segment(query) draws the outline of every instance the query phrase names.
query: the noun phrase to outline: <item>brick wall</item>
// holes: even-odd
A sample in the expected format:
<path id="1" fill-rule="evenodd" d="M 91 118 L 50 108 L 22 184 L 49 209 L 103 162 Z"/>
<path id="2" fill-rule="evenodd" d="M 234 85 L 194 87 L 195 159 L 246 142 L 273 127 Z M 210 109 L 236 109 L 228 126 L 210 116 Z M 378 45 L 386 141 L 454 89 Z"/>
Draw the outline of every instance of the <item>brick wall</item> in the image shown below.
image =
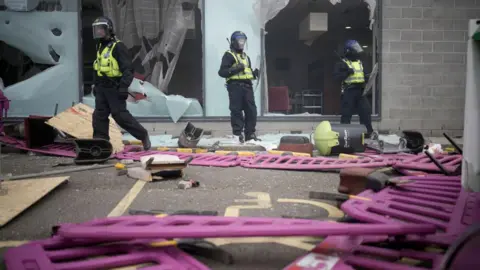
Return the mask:
<path id="1" fill-rule="evenodd" d="M 463 130 L 464 98 L 466 74 L 466 46 L 468 19 L 480 18 L 480 0 L 383 0 L 382 54 L 383 58 L 382 81 L 382 120 L 378 128 L 392 130 L 413 129 L 420 130 L 430 136 L 437 136 L 446 131 L 454 135 L 460 135 Z"/>

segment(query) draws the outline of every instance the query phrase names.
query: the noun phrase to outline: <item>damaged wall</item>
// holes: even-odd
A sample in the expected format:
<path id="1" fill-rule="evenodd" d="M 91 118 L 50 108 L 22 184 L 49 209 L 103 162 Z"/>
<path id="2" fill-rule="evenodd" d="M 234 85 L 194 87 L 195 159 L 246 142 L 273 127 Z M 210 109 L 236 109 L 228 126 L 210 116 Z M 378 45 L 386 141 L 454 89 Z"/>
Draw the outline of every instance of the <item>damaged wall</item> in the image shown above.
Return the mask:
<path id="1" fill-rule="evenodd" d="M 452 135 L 459 135 L 463 133 L 466 74 L 466 58 L 468 19 L 480 19 L 480 1 L 450 0 L 406 0 L 404 1 L 383 1 L 382 60 L 381 70 L 382 80 L 382 120 L 380 124 L 381 129 L 395 130 L 402 129 L 416 129 L 433 136 L 440 136 L 444 132 L 448 132 Z"/>
<path id="2" fill-rule="evenodd" d="M 53 65 L 51 67 L 21 82 L 5 87 L 4 94 L 11 100 L 10 109 L 8 113 L 10 117 L 24 117 L 32 114 L 39 115 L 53 115 L 57 103 L 59 112 L 69 108 L 73 102 L 77 103 L 79 99 L 79 87 L 80 83 L 78 70 L 79 66 L 78 5 L 78 0 L 70 0 L 66 1 L 52 1 L 48 6 L 41 2 L 39 6 L 35 5 L 37 9 L 29 12 L 0 11 L 0 40 L 20 50 L 37 64 Z"/>

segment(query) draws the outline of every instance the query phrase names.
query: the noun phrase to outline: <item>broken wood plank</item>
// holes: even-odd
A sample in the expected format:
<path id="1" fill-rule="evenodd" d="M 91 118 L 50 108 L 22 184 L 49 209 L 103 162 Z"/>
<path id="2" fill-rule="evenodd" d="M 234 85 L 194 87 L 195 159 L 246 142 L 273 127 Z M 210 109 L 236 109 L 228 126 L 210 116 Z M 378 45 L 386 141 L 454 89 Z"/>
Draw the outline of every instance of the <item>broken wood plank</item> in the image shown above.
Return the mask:
<path id="1" fill-rule="evenodd" d="M 46 123 L 51 126 L 78 139 L 93 139 L 92 117 L 94 109 L 84 104 L 80 103 L 58 114 L 47 121 Z M 114 153 L 121 152 L 124 148 L 121 131 L 112 117 L 109 117 L 109 130 L 110 142 L 112 145 Z"/>
<path id="2" fill-rule="evenodd" d="M 67 176 L 63 176 L 59 177 L 43 178 L 28 180 L 4 181 L 1 183 L 0 198 L 0 227 L 2 227 L 19 215 L 50 192 L 61 184 L 67 181 L 71 177 Z"/>

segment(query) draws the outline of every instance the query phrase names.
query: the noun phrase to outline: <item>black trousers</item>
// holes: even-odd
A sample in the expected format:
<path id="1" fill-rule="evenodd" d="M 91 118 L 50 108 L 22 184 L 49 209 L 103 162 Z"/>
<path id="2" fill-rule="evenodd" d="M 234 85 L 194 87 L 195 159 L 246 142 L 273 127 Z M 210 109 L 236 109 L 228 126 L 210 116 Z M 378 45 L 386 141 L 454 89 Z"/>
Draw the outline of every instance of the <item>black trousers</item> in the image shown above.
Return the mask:
<path id="1" fill-rule="evenodd" d="M 257 108 L 255 102 L 253 89 L 251 84 L 240 82 L 232 82 L 227 84 L 227 88 L 229 96 L 229 107 L 231 114 L 231 123 L 233 134 L 239 136 L 244 131 L 246 138 L 256 132 L 257 112 Z"/>
<path id="2" fill-rule="evenodd" d="M 148 132 L 130 113 L 127 109 L 126 104 L 126 100 L 119 95 L 118 89 L 114 88 L 110 88 L 99 86 L 95 86 L 95 108 L 92 121 L 93 131 L 93 137 L 109 140 L 109 115 L 111 114 L 113 118 L 119 126 L 125 130 L 137 139 L 142 141 L 148 137 Z"/>
<path id="3" fill-rule="evenodd" d="M 363 87 L 352 86 L 344 90 L 341 100 L 341 124 L 350 124 L 352 116 L 356 113 L 358 113 L 361 125 L 362 124 L 366 126 L 368 134 L 369 133 L 373 132 L 371 117 L 371 107 L 368 100 L 366 96 L 363 96 Z"/>

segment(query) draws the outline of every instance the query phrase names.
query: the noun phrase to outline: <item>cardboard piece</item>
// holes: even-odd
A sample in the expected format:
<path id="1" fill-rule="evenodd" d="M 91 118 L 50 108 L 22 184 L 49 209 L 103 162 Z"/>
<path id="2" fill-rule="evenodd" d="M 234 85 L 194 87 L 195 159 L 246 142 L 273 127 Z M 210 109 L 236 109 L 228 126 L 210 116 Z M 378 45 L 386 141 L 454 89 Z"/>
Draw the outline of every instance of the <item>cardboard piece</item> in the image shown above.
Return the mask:
<path id="1" fill-rule="evenodd" d="M 94 109 L 84 104 L 80 103 L 58 114 L 47 121 L 46 123 L 51 126 L 78 139 L 93 139 L 92 117 Z M 122 135 L 120 130 L 113 118 L 109 117 L 110 122 L 109 133 L 110 139 L 113 149 L 113 153 L 121 152 L 124 148 L 124 145 L 122 141 Z"/>
<path id="2" fill-rule="evenodd" d="M 21 180 L 5 181 L 1 182 L 0 203 L 0 227 L 2 227 L 46 195 L 61 184 L 67 181 L 70 178 L 67 176 L 63 176 L 59 177 L 42 178 L 27 180 Z"/>

